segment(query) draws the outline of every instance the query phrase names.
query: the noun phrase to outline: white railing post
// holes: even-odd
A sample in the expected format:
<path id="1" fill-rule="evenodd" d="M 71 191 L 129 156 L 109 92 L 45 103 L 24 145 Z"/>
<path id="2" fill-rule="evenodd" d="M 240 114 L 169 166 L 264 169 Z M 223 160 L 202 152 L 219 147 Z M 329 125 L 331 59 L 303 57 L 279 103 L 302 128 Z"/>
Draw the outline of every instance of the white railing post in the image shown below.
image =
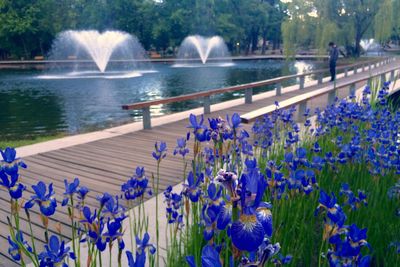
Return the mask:
<path id="1" fill-rule="evenodd" d="M 305 76 L 300 76 L 299 87 L 300 90 L 303 90 L 304 88 L 305 80 Z"/>
<path id="2" fill-rule="evenodd" d="M 322 84 L 323 82 L 323 75 L 324 74 L 320 73 L 318 75 L 318 84 Z"/>
<path id="3" fill-rule="evenodd" d="M 304 102 L 300 102 L 298 106 L 298 110 L 297 119 L 298 122 L 302 122 L 305 117 L 304 118 L 304 114 L 307 108 L 307 101 L 302 101 Z"/>
<path id="4" fill-rule="evenodd" d="M 245 90 L 245 103 L 247 104 L 251 104 L 252 102 L 253 88 L 248 88 L 246 89 Z"/>
<path id="5" fill-rule="evenodd" d="M 393 82 L 394 82 L 395 76 L 395 70 L 392 70 L 390 73 L 390 81 Z"/>
<path id="6" fill-rule="evenodd" d="M 276 86 L 276 96 L 280 96 L 282 94 L 281 89 L 282 91 L 282 87 L 281 83 L 277 83 Z"/>
<path id="7" fill-rule="evenodd" d="M 337 91 L 336 86 L 337 85 L 333 85 L 336 87 L 333 90 L 328 93 L 328 105 L 330 105 L 334 103 L 336 96 Z"/>
<path id="8" fill-rule="evenodd" d="M 386 81 L 386 74 L 381 74 L 381 86 L 383 86 L 383 85 Z"/>
<path id="9" fill-rule="evenodd" d="M 356 84 L 354 83 L 350 85 L 349 90 L 349 94 L 350 96 L 354 96 L 356 91 Z"/>
<path id="10" fill-rule="evenodd" d="M 143 123 L 143 128 L 145 129 L 149 129 L 153 128 L 151 126 L 151 118 L 150 107 L 145 107 L 142 109 Z"/>
<path id="11" fill-rule="evenodd" d="M 210 114 L 211 112 L 210 96 L 204 96 L 203 100 L 204 114 Z"/>

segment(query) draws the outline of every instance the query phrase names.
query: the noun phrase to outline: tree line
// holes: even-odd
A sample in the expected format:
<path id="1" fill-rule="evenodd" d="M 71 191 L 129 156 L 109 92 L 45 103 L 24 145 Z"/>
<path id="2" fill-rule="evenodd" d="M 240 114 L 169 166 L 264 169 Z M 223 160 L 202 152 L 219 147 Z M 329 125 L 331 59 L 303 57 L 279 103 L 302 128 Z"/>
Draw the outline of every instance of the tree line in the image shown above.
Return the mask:
<path id="1" fill-rule="evenodd" d="M 267 49 L 277 49 L 283 45 L 286 54 L 294 53 L 299 49 L 322 48 L 330 40 L 334 40 L 347 48 L 349 54 L 360 55 L 359 41 L 366 36 L 375 36 L 381 42 L 398 38 L 400 20 L 395 12 L 400 6 L 400 0 L 228 0 L 0 0 L 0 59 L 15 58 L 31 59 L 35 56 L 47 54 L 55 37 L 64 30 L 96 29 L 100 31 L 109 30 L 120 30 L 136 35 L 146 50 L 166 51 L 175 49 L 187 35 L 198 34 L 207 36 L 218 35 L 223 37 L 231 51 L 250 54 L 257 50 L 261 53 L 265 53 Z"/>

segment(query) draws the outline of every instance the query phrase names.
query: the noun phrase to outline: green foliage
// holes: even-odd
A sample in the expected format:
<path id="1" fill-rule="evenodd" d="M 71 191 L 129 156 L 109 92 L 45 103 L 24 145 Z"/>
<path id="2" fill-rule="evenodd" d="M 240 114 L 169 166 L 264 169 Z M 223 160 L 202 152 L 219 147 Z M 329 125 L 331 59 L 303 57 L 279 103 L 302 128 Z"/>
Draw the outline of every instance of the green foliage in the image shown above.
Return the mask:
<path id="1" fill-rule="evenodd" d="M 375 38 L 378 42 L 383 43 L 385 42 L 391 37 L 392 33 L 392 26 L 394 22 L 393 19 L 393 12 L 389 12 L 394 9 L 393 8 L 393 1 L 389 0 L 385 0 L 375 19 L 375 25 L 374 23 L 375 33 Z"/>
<path id="2" fill-rule="evenodd" d="M 200 34 L 209 36 L 216 34 L 221 35 L 227 42 L 230 49 L 236 51 L 238 41 L 242 51 L 251 52 L 257 48 L 260 36 L 265 40 L 272 40 L 274 47 L 279 47 L 280 41 L 280 28 L 286 12 L 285 5 L 278 0 L 237 0 L 233 1 L 225 0 L 166 0 L 162 1 L 144 0 L 117 0 L 113 1 L 97 0 L 62 0 L 58 1 L 48 0 L 0 0 L 0 59 L 9 58 L 31 58 L 38 55 L 46 55 L 50 48 L 53 40 L 60 31 L 71 29 L 96 29 L 100 31 L 111 29 L 121 30 L 136 35 L 145 49 L 174 50 L 188 34 Z"/>
<path id="3" fill-rule="evenodd" d="M 315 31 L 307 31 L 305 35 L 311 37 L 310 40 L 303 40 L 305 32 L 301 31 L 292 31 L 297 37 L 290 37 L 284 34 L 283 36 L 284 46 L 289 46 L 304 47 L 306 44 L 319 49 L 320 53 L 325 50 L 329 41 L 333 41 L 346 49 L 348 55 L 359 56 L 361 53 L 360 41 L 364 38 L 371 38 L 374 32 L 377 39 L 382 42 L 387 41 L 393 32 L 392 28 L 396 29 L 399 24 L 394 18 L 399 16 L 394 16 L 394 7 L 399 5 L 400 0 L 387 0 L 383 1 L 369 0 L 364 1 L 356 0 L 309 0 L 305 1 L 295 0 L 288 5 L 288 13 L 290 15 L 286 23 L 300 24 L 304 28 L 314 29 L 312 27 L 316 25 Z M 296 43 L 291 43 L 294 39 Z"/>

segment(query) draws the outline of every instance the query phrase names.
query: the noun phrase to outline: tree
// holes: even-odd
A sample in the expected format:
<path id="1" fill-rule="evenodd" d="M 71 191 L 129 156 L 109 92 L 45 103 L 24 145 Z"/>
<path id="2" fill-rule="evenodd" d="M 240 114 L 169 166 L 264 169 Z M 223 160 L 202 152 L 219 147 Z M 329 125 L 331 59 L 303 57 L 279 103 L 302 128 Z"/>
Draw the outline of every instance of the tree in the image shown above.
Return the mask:
<path id="1" fill-rule="evenodd" d="M 187 35 L 198 34 L 207 36 L 218 35 L 222 36 L 231 50 L 235 50 L 239 47 L 247 53 L 251 53 L 258 49 L 260 37 L 263 41 L 262 49 L 265 53 L 267 40 L 272 40 L 275 48 L 279 46 L 281 38 L 281 24 L 285 15 L 285 5 L 279 0 L 166 0 L 160 1 L 146 0 L 5 0 L 0 0 L 0 56 L 10 55 L 16 58 L 23 57 L 27 59 L 39 55 L 45 55 L 51 47 L 52 42 L 58 33 L 67 30 L 81 30 L 94 29 L 99 31 L 112 30 L 121 30 L 136 35 L 146 49 L 158 49 L 165 50 L 170 47 L 175 48 L 180 44 Z"/>
<path id="2" fill-rule="evenodd" d="M 386 12 L 384 3 L 387 1 L 365 0 L 309 0 L 305 1 L 311 9 L 301 9 L 299 1 L 293 1 L 294 4 L 289 5 L 290 18 L 285 22 L 286 28 L 290 28 L 287 24 L 294 23 L 300 23 L 304 25 L 310 25 L 312 22 L 317 27 L 315 36 L 312 41 L 313 45 L 321 49 L 326 43 L 329 38 L 339 40 L 346 48 L 348 54 L 355 56 L 359 56 L 361 52 L 360 42 L 367 32 L 372 32 L 376 16 L 380 12 Z M 287 35 L 284 34 L 284 43 L 292 42 Z M 292 17 L 297 14 L 297 19 Z M 295 34 L 300 32 L 292 32 Z"/>

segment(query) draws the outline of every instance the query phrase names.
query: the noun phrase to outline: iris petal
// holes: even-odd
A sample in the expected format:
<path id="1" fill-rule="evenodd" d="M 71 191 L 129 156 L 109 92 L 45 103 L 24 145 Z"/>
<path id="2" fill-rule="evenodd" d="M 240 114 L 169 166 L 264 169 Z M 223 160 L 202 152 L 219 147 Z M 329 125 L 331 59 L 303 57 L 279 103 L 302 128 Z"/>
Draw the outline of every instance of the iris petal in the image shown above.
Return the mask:
<path id="1" fill-rule="evenodd" d="M 260 246 L 264 239 L 265 232 L 263 227 L 261 223 L 257 221 L 256 215 L 250 215 L 242 214 L 239 220 L 233 223 L 231 229 L 231 236 L 233 244 L 240 250 L 254 251 Z"/>

